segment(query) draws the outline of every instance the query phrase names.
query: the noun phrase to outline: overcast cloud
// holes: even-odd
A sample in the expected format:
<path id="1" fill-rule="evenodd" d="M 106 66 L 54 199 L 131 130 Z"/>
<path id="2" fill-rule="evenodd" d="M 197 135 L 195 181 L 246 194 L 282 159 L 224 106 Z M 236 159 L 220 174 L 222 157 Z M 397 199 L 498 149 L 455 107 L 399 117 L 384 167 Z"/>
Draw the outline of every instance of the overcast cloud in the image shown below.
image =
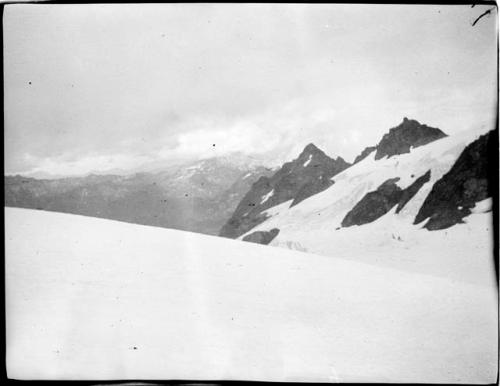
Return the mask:
<path id="1" fill-rule="evenodd" d="M 475 127 L 493 125 L 496 111 L 496 10 L 472 28 L 471 22 L 485 10 L 485 6 L 346 5 L 61 5 L 6 5 L 4 17 L 5 125 L 5 170 L 6 174 L 38 172 L 68 175 L 119 168 L 134 169 L 143 164 L 202 158 L 237 151 L 278 162 L 294 159 L 307 143 L 312 142 L 332 156 L 341 156 L 350 161 L 365 147 L 376 143 L 389 128 L 398 125 L 405 116 L 439 128 L 449 134 Z"/>

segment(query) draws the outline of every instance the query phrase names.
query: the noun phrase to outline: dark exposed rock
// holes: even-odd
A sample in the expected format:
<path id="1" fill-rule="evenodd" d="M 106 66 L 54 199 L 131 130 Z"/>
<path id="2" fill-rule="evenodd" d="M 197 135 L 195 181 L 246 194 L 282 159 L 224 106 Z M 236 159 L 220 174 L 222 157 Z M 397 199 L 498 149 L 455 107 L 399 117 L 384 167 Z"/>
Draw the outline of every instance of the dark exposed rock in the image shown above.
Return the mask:
<path id="1" fill-rule="evenodd" d="M 426 198 L 413 223 L 418 224 L 429 217 L 429 221 L 424 226 L 429 230 L 435 230 L 447 228 L 459 223 L 463 222 L 463 218 L 471 213 L 470 209 L 474 207 L 476 202 L 480 201 L 492 196 L 491 178 L 496 173 L 494 160 L 498 147 L 498 140 L 493 131 L 479 137 L 479 138 L 466 147 L 448 173 L 435 183 L 430 193 Z"/>
<path id="2" fill-rule="evenodd" d="M 410 120 L 405 117 L 400 125 L 389 130 L 389 133 L 385 134 L 377 146 L 377 153 L 374 155 L 376 160 L 380 159 L 386 156 L 392 156 L 407 153 L 409 153 L 411 147 L 415 148 L 429 143 L 447 136 L 446 134 L 439 129 L 420 124 L 417 120 Z"/>
<path id="3" fill-rule="evenodd" d="M 328 188 L 334 183 L 329 176 L 325 175 L 321 175 L 318 179 L 313 182 L 315 183 L 304 184 L 300 189 L 296 195 L 295 198 L 290 206 L 291 207 L 299 203 L 305 199 Z"/>
<path id="4" fill-rule="evenodd" d="M 279 229 L 275 228 L 274 228 L 269 231 L 257 231 L 250 234 L 244 237 L 243 240 L 244 241 L 267 245 L 268 244 L 279 234 Z"/>
<path id="5" fill-rule="evenodd" d="M 430 170 L 420 177 L 404 190 L 395 184 L 400 178 L 393 178 L 386 181 L 377 188 L 377 190 L 367 193 L 344 218 L 341 225 L 347 227 L 354 225 L 360 225 L 372 222 L 376 220 L 391 210 L 397 204 L 396 213 L 399 213 L 407 203 L 411 200 L 424 184 L 430 180 Z"/>
<path id="6" fill-rule="evenodd" d="M 222 236 L 230 238 L 237 238 L 251 229 L 264 221 L 264 220 L 269 217 L 261 213 L 261 210 L 257 211 L 255 209 L 262 200 L 262 195 L 272 190 L 269 177 L 262 176 L 256 181 L 242 199 L 236 208 L 234 213 L 221 229 L 220 234 Z"/>
<path id="7" fill-rule="evenodd" d="M 375 158 L 377 160 L 387 156 L 391 156 L 410 152 L 411 147 L 415 148 L 427 144 L 436 140 L 448 136 L 440 130 L 424 125 L 415 120 L 410 120 L 405 117 L 402 123 L 396 127 L 390 129 L 388 133 L 384 135 L 379 143 L 375 146 L 366 147 L 355 159 L 353 164 L 358 163 L 374 151 L 376 151 Z"/>
<path id="8" fill-rule="evenodd" d="M 253 213 L 249 216 L 250 210 L 249 213 L 245 214 L 240 217 L 232 216 L 226 223 L 223 227 L 220 233 L 220 236 L 231 238 L 237 238 L 242 234 L 258 225 L 267 219 L 270 216 L 260 213 Z"/>
<path id="9" fill-rule="evenodd" d="M 402 189 L 397 186 L 395 182 L 399 180 L 399 178 L 393 178 L 386 181 L 377 188 L 377 190 L 367 193 L 354 207 L 345 217 L 342 221 L 341 225 L 344 227 L 348 227 L 354 225 L 360 225 L 372 222 L 379 218 L 386 213 L 399 202 L 403 193 Z"/>
<path id="10" fill-rule="evenodd" d="M 262 177 L 252 185 L 251 189 L 243 198 L 230 219 L 222 228 L 220 232 L 221 237 L 237 238 L 265 220 L 266 216 L 261 213 L 267 209 L 290 200 L 292 206 L 332 185 L 331 178 L 351 165 L 339 157 L 333 160 L 313 144 L 308 144 L 297 159 L 286 163 L 272 177 Z"/>
<path id="11" fill-rule="evenodd" d="M 366 147 L 355 159 L 353 164 L 355 164 L 359 162 L 365 158 L 370 154 L 377 149 L 377 146 L 369 146 L 371 147 Z"/>
<path id="12" fill-rule="evenodd" d="M 404 190 L 395 213 L 399 213 L 404 207 L 415 195 L 425 183 L 429 182 L 431 175 L 430 170 L 423 175 L 415 180 L 409 187 Z"/>

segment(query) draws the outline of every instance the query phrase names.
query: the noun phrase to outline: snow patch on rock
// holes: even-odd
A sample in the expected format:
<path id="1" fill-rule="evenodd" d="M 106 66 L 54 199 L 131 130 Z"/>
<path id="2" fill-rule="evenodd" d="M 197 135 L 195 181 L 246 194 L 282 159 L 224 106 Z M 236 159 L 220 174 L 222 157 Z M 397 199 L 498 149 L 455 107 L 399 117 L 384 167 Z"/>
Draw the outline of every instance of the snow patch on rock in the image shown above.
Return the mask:
<path id="1" fill-rule="evenodd" d="M 272 190 L 263 196 L 262 195 L 262 199 L 260 203 L 260 204 L 264 204 L 274 193 L 274 189 L 272 189 Z"/>

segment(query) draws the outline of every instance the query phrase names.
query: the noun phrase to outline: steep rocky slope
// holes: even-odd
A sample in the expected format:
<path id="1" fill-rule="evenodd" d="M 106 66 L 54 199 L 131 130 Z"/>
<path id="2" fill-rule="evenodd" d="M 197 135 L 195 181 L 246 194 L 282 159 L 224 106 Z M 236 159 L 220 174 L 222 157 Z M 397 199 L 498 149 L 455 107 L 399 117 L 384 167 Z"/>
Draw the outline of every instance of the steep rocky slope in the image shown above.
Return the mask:
<path id="1" fill-rule="evenodd" d="M 463 218 L 471 214 L 471 209 L 480 201 L 492 196 L 493 190 L 492 183 L 496 180 L 495 175 L 498 171 L 498 165 L 496 161 L 498 157 L 498 138 L 495 132 L 489 132 L 476 140 L 466 147 L 448 173 L 435 183 L 430 193 L 426 198 L 415 219 L 415 224 L 429 218 L 424 227 L 430 230 L 442 229 L 463 222 Z"/>
<path id="2" fill-rule="evenodd" d="M 272 176 L 259 178 L 252 186 L 250 190 L 243 198 L 237 207 L 233 215 L 221 230 L 220 235 L 225 237 L 236 238 L 254 227 L 266 219 L 262 212 L 269 208 L 290 200 L 293 207 L 305 199 L 328 188 L 332 183 L 331 178 L 351 165 L 339 157 L 333 160 L 313 144 L 308 144 L 301 153 L 297 159 L 286 163 Z"/>
<path id="3" fill-rule="evenodd" d="M 379 143 L 375 146 L 371 146 L 366 148 L 355 158 L 354 163 L 359 162 L 365 158 L 374 151 L 376 151 L 375 158 L 377 160 L 386 157 L 403 154 L 410 152 L 411 148 L 416 148 L 427 144 L 441 138 L 446 137 L 446 134 L 437 128 L 430 127 L 415 120 L 404 117 L 402 122 L 397 126 L 390 129 L 388 133 L 383 136 Z"/>
<path id="4" fill-rule="evenodd" d="M 421 146 L 447 136 L 439 129 L 430 127 L 415 120 L 410 120 L 405 117 L 400 125 L 390 129 L 388 133 L 385 134 L 377 146 L 377 151 L 375 155 L 376 160 L 380 159 L 386 156 L 391 157 L 391 156 L 409 153 L 411 148 L 416 148 Z"/>
<path id="5" fill-rule="evenodd" d="M 416 179 L 411 185 L 404 189 L 401 188 L 395 183 L 401 179 L 396 177 L 386 181 L 375 190 L 366 194 L 343 219 L 341 225 L 344 227 L 355 225 L 361 225 L 372 222 L 384 215 L 397 205 L 396 213 L 399 213 L 410 199 L 414 196 L 423 185 L 430 180 L 430 170 L 422 176 Z"/>
<path id="6" fill-rule="evenodd" d="M 368 146 L 370 147 L 366 147 L 355 159 L 353 163 L 355 164 L 359 162 L 368 156 L 371 152 L 376 151 L 377 147 L 378 146 Z"/>

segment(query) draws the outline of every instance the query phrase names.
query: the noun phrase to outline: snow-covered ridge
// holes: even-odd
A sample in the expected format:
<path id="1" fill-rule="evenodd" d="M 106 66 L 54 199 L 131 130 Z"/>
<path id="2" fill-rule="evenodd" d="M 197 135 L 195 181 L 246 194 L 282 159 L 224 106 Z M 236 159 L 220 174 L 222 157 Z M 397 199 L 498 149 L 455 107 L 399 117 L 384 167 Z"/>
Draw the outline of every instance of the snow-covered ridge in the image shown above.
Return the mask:
<path id="1" fill-rule="evenodd" d="M 493 278 L 484 277 L 480 285 L 333 258 L 191 233 L 80 216 L 21 209 L 5 208 L 6 247 L 7 367 L 8 377 L 20 379 L 216 379 L 325 382 L 492 383 L 496 378 L 497 344 L 497 300 Z"/>
<path id="2" fill-rule="evenodd" d="M 440 251 L 445 247 L 457 252 L 464 248 L 468 248 L 465 244 L 480 248 L 481 253 L 488 259 L 491 253 L 491 213 L 482 214 L 483 219 L 479 220 L 475 217 L 465 221 L 470 225 L 456 226 L 449 230 L 430 232 L 421 228 L 424 223 L 413 225 L 416 214 L 436 181 L 448 172 L 465 147 L 486 131 L 482 129 L 465 132 L 438 140 L 423 146 L 411 149 L 410 153 L 375 160 L 374 151 L 364 159 L 333 177 L 334 184 L 327 189 L 306 199 L 297 205 L 291 207 L 286 203 L 265 211 L 269 218 L 245 234 L 241 238 L 255 231 L 268 231 L 274 228 L 281 230 L 270 245 L 287 247 L 298 245 L 309 252 L 333 256 L 352 256 L 353 250 L 358 250 L 361 259 L 369 261 L 371 254 L 364 251 L 376 251 L 392 258 L 382 258 L 388 265 L 393 264 L 398 255 L 404 255 L 406 248 L 419 248 L 420 244 L 426 245 L 426 240 L 433 240 L 436 251 Z M 341 223 L 345 216 L 368 192 L 372 191 L 389 179 L 400 178 L 395 182 L 400 188 L 405 189 L 430 170 L 430 181 L 424 184 L 399 213 L 395 214 L 395 208 L 374 222 L 342 229 Z M 471 242 L 464 243 L 458 238 L 453 241 L 453 237 L 463 237 Z M 477 229 L 472 229 L 472 223 L 479 223 Z M 398 234 L 405 242 L 398 242 Z M 444 242 L 442 248 L 438 247 L 440 242 Z"/>

